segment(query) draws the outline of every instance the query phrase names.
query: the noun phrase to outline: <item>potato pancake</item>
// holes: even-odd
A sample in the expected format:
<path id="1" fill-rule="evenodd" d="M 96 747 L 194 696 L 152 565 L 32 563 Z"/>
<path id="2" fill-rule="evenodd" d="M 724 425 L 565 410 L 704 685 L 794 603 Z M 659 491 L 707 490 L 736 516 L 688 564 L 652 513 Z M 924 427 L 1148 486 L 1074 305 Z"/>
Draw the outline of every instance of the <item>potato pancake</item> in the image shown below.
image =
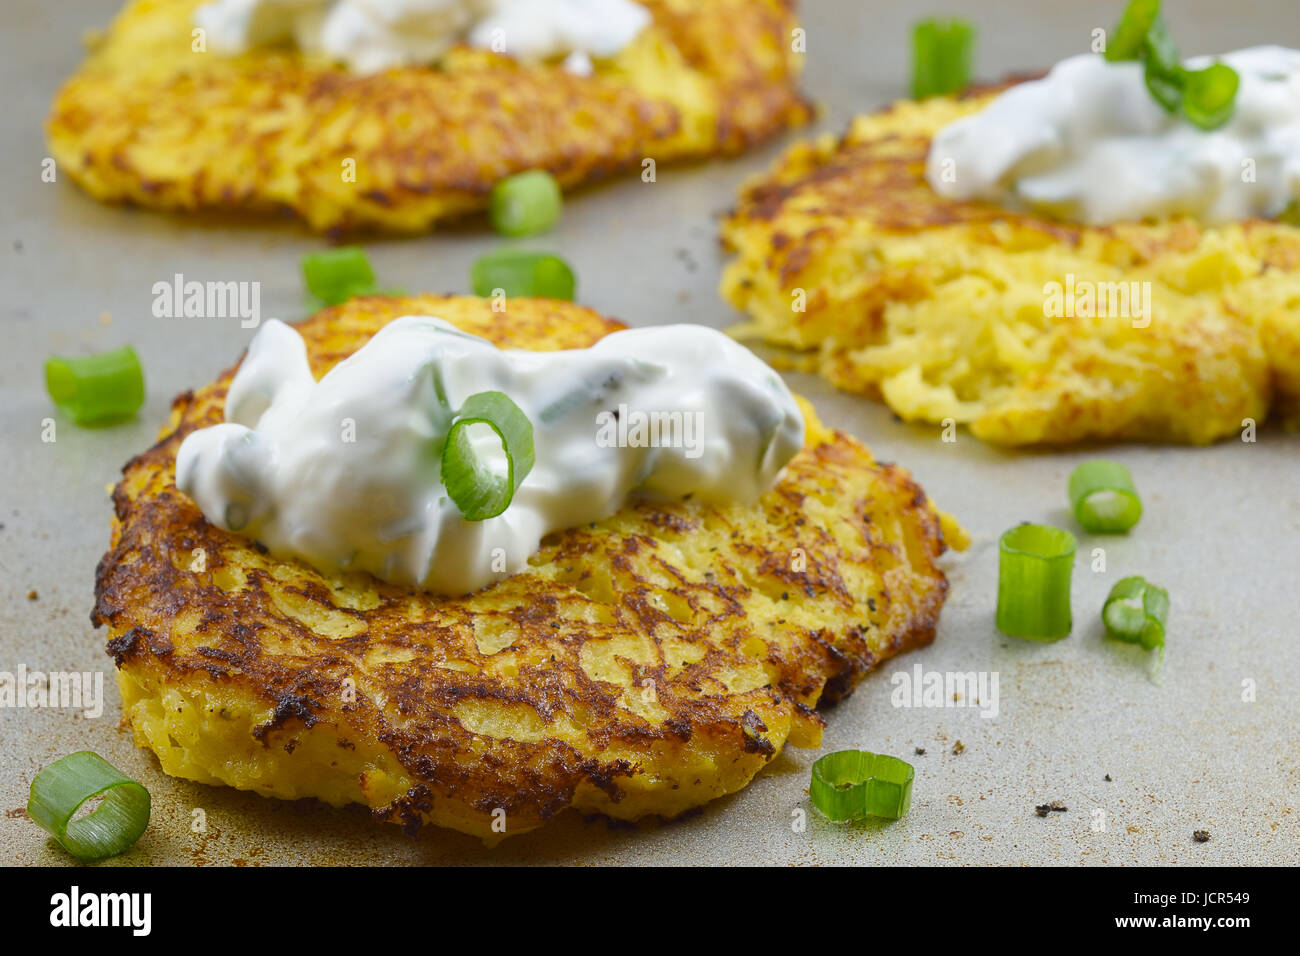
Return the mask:
<path id="1" fill-rule="evenodd" d="M 443 598 L 354 573 L 331 578 L 302 563 L 272 557 L 250 539 L 216 529 L 174 485 L 174 456 L 186 434 L 220 422 L 233 367 L 211 385 L 179 396 L 158 444 L 128 463 L 116 490 L 111 546 L 97 571 L 95 624 L 108 624 L 126 721 L 169 775 L 281 797 L 368 804 L 376 817 L 414 828 L 430 822 L 490 839 L 530 830 L 568 807 L 624 819 L 675 814 L 742 787 L 788 743 L 808 748 L 820 742 L 819 700 L 843 697 L 879 662 L 931 641 L 948 585 L 936 561 L 947 543 L 965 548 L 965 531 L 933 507 L 904 469 L 876 462 L 862 443 L 822 426 L 805 402 L 806 442 L 774 487 L 754 504 L 637 503 L 600 522 L 549 535 L 525 571 L 464 598 Z M 586 347 L 621 325 L 570 303 L 515 298 L 503 314 L 480 298 L 370 297 L 330 309 L 299 325 L 317 378 L 399 315 L 432 314 L 503 346 L 546 350 Z"/>
<path id="2" fill-rule="evenodd" d="M 57 97 L 47 126 L 50 149 L 60 168 L 96 198 L 173 211 L 291 212 L 319 231 L 366 229 L 408 233 L 428 229 L 435 221 L 482 209 L 495 182 L 526 169 L 547 169 L 565 189 L 655 163 L 739 152 L 809 117 L 811 110 L 795 88 L 802 55 L 792 52 L 793 0 L 641 0 L 655 20 L 613 60 L 599 62 L 594 76 L 573 76 L 557 65 L 529 66 L 488 51 L 457 47 L 434 68 L 404 68 L 357 76 L 291 49 L 260 50 L 237 57 L 191 52 L 192 17 L 201 0 L 133 0 Z"/>
<path id="3" fill-rule="evenodd" d="M 1090 228 L 1012 211 L 988 203 L 951 201 L 935 194 L 924 175 L 932 137 L 944 126 L 985 106 L 997 92 L 906 102 L 855 120 L 845 136 L 795 145 L 766 174 L 748 183 L 723 226 L 723 240 L 738 256 L 726 267 L 720 293 L 752 319 L 736 332 L 807 353 L 805 362 L 841 389 L 881 399 L 906 420 L 939 424 L 951 419 L 986 441 L 1004 445 L 1055 445 L 1094 439 L 1138 439 L 1201 444 L 1238 432 L 1248 420 L 1262 421 L 1274 403 L 1289 418 L 1300 408 L 1300 229 L 1270 220 L 1209 227 L 1187 218 Z"/>

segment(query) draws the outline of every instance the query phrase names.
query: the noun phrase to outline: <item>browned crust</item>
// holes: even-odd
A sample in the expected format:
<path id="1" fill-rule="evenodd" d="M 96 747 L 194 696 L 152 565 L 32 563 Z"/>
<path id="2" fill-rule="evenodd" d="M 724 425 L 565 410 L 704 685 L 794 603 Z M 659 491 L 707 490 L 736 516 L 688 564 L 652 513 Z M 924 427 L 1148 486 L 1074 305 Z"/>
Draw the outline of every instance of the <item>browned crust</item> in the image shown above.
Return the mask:
<path id="1" fill-rule="evenodd" d="M 112 547 L 97 566 L 93 623 L 111 628 L 107 649 L 118 667 L 151 684 L 219 687 L 252 700 L 270 716 L 252 731 L 259 746 L 292 748 L 312 728 L 328 729 L 345 748 L 367 740 L 388 751 L 416 783 L 404 799 L 374 807 L 376 816 L 416 828 L 438 801 L 458 801 L 480 815 L 499 808 L 527 828 L 571 805 L 580 786 L 603 792 L 612 808 L 624 798 L 623 780 L 649 771 L 670 776 L 676 756 L 698 747 L 749 764 L 741 784 L 779 751 L 790 721 L 821 722 L 812 709 L 823 695 L 840 698 L 883 659 L 932 641 L 948 583 L 935 561 L 945 548 L 938 517 L 906 470 L 876 463 L 858 441 L 813 424 L 808 445 L 757 508 L 720 511 L 692 504 L 639 504 L 610 520 L 548 537 L 529 570 L 464 599 L 441 598 L 365 578 L 378 603 L 365 611 L 341 606 L 326 579 L 303 565 L 275 561 L 249 540 L 213 528 L 172 482 L 176 449 L 190 431 L 217 422 L 232 368 L 212 386 L 177 396 L 172 422 L 159 443 L 127 463 L 115 492 Z M 318 376 L 397 314 L 435 314 L 504 345 L 558 348 L 589 344 L 620 325 L 566 303 L 516 301 L 499 316 L 482 300 L 426 297 L 414 300 L 364 299 L 327 311 L 300 325 Z M 612 635 L 640 634 L 655 651 L 650 662 L 624 660 L 632 687 L 653 679 L 665 717 L 657 723 L 627 711 L 621 683 L 595 679 L 582 667 L 583 650 Z M 545 726 L 568 720 L 586 729 L 580 746 L 554 735 L 531 741 L 474 733 L 456 717 L 456 706 L 471 701 L 528 707 Z M 363 625 L 353 637 L 324 637 L 276 604 L 286 593 Z M 485 654 L 475 645 L 476 626 L 488 617 L 518 631 L 509 653 Z M 758 660 L 770 679 L 752 691 L 728 692 L 718 675 Z M 700 566 L 672 561 L 668 549 L 717 541 Z M 703 653 L 683 668 L 667 666 L 667 641 L 691 645 Z M 246 589 L 225 590 L 215 577 L 231 567 L 247 574 Z M 789 602 L 790 617 L 755 615 L 756 601 Z M 194 573 L 187 562 L 196 547 L 206 551 L 207 572 Z M 356 684 L 355 703 L 340 704 L 345 679 Z M 794 569 L 790 556 L 796 546 L 806 554 L 806 566 Z M 468 663 L 468 671 L 447 670 L 449 661 Z M 818 624 L 796 623 L 803 610 Z"/>

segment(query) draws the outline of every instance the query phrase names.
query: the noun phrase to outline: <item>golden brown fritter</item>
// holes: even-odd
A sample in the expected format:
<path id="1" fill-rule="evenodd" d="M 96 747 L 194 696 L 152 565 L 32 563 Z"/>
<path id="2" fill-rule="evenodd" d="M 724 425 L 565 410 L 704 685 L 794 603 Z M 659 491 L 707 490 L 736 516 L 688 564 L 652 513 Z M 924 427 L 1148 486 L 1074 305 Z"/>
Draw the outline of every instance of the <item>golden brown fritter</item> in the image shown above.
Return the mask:
<path id="1" fill-rule="evenodd" d="M 292 50 L 260 50 L 237 58 L 191 51 L 192 12 L 201 0 L 132 0 L 119 16 L 106 37 L 58 94 L 48 124 L 49 146 L 61 169 L 98 199 L 177 211 L 292 212 L 317 230 L 421 231 L 438 220 L 483 208 L 495 182 L 526 169 L 550 170 L 565 189 L 644 166 L 643 162 L 737 153 L 809 117 L 810 109 L 795 88 L 802 55 L 792 52 L 793 0 L 643 0 L 655 20 L 628 48 L 589 77 L 572 76 L 557 65 L 528 67 L 491 52 L 457 48 L 436 68 L 403 68 L 372 76 L 355 75 Z"/>
<path id="2" fill-rule="evenodd" d="M 965 423 L 984 440 L 1007 445 L 1061 444 L 1092 439 L 1139 439 L 1203 444 L 1241 430 L 1246 419 L 1262 421 L 1273 403 L 1292 414 L 1300 398 L 1300 229 L 1267 220 L 1207 228 L 1189 219 L 1089 228 L 1010 211 L 989 203 L 952 201 L 936 195 L 924 178 L 931 138 L 943 126 L 986 105 L 992 94 L 985 91 L 966 98 L 902 102 L 880 113 L 859 117 L 841 139 L 826 137 L 794 146 L 768 173 L 749 182 L 723 228 L 724 241 L 738 254 L 725 270 L 721 294 L 753 320 L 739 332 L 809 354 L 809 364 L 839 388 L 882 399 L 900 416 L 911 421 Z M 1094 308 L 1077 305 L 1074 314 L 1052 315 L 1066 289 L 1093 296 Z M 1149 288 L 1152 314 L 1146 327 L 1133 304 Z"/>
<path id="3" fill-rule="evenodd" d="M 934 508 L 903 468 L 876 463 L 864 445 L 823 427 L 806 404 L 807 445 L 755 505 L 634 504 L 603 521 L 548 536 L 525 571 L 465 598 L 445 598 L 382 582 L 360 572 L 331 578 L 301 563 L 271 557 L 249 539 L 214 528 L 174 484 L 174 454 L 187 433 L 219 422 L 232 368 L 213 384 L 178 397 L 159 443 L 127 464 L 116 491 L 111 548 L 98 566 L 94 620 L 111 628 L 107 648 L 117 663 L 125 720 L 171 775 L 282 797 L 368 804 L 378 819 L 452 827 L 488 839 L 534 828 L 568 806 L 625 819 L 675 814 L 742 787 L 788 743 L 808 748 L 820 741 L 819 699 L 844 696 L 879 662 L 932 640 L 948 583 L 935 562 L 948 543 L 964 548 L 964 531 Z M 551 349 L 588 346 L 620 325 L 569 303 L 514 298 L 503 315 L 478 298 L 373 298 L 330 309 L 300 325 L 315 375 L 321 375 L 393 318 L 410 313 L 437 315 L 503 346 Z"/>

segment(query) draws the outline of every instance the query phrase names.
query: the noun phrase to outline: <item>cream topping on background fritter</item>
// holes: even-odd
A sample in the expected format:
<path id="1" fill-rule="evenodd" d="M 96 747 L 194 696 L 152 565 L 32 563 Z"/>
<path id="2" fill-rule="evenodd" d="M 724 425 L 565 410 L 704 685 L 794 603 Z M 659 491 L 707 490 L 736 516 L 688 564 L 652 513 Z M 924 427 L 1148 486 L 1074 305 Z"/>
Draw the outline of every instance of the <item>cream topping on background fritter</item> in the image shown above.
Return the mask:
<path id="1" fill-rule="evenodd" d="M 436 318 L 406 316 L 387 325 L 359 350 L 316 382 L 301 335 L 282 322 L 270 321 L 259 331 L 227 395 L 224 423 L 189 434 L 177 454 L 176 483 L 218 528 L 250 535 L 280 556 L 299 557 L 326 573 L 365 570 L 382 579 L 448 594 L 466 594 L 522 569 L 547 533 L 604 519 L 624 506 L 633 494 L 660 499 L 750 503 L 770 488 L 781 470 L 804 444 L 804 422 L 797 403 L 780 378 L 748 350 L 707 326 L 677 325 L 618 331 L 587 348 L 556 351 L 505 350 Z M 535 461 L 503 512 L 478 520 L 464 516 L 444 485 L 440 465 L 451 427 L 467 398 L 486 391 L 507 395 L 531 422 Z M 484 466 L 505 470 L 501 440 L 483 423 L 475 448 Z"/>
<path id="2" fill-rule="evenodd" d="M 945 126 L 934 138 L 927 162 L 927 181 L 940 196 L 956 200 L 984 199 L 1011 208 L 1029 208 L 1093 226 L 1186 214 L 1211 224 L 1277 216 L 1300 197 L 1300 51 L 1270 45 L 1187 61 L 1188 70 L 1204 69 L 1217 59 L 1235 70 L 1240 80 L 1233 117 L 1218 129 L 1204 130 L 1162 107 L 1148 92 L 1139 62 L 1110 62 L 1100 55 L 1086 54 L 1062 60 L 1045 78 L 1012 86 L 978 112 Z"/>
<path id="3" fill-rule="evenodd" d="M 738 255 L 723 275 L 722 294 L 752 319 L 739 333 L 807 353 L 808 364 L 841 389 L 881 399 L 905 420 L 969 426 L 976 437 L 1004 445 L 1058 445 L 1087 440 L 1137 439 L 1204 444 L 1234 434 L 1273 413 L 1284 420 L 1300 419 L 1300 228 L 1264 219 L 1210 226 L 1188 215 L 1091 227 L 984 201 L 957 201 L 938 194 L 925 178 L 933 137 L 954 123 L 989 108 L 1001 90 L 896 103 L 887 110 L 858 117 L 842 137 L 827 136 L 794 146 L 766 174 L 748 183 L 723 227 L 724 240 Z"/>
<path id="4" fill-rule="evenodd" d="M 495 184 L 519 171 L 544 170 L 565 190 L 641 169 L 647 157 L 659 165 L 698 157 L 736 154 L 811 116 L 796 87 L 804 55 L 791 49 L 790 32 L 798 27 L 793 0 L 641 0 L 653 21 L 611 59 L 525 62 L 505 53 L 458 44 L 435 64 L 359 75 L 326 57 L 285 44 L 224 56 L 211 30 L 204 51 L 194 49 L 195 12 L 203 0 L 130 0 L 83 65 L 56 96 L 48 125 L 49 149 L 61 172 L 97 199 L 183 213 L 234 213 L 265 218 L 291 212 L 315 230 L 337 234 L 370 229 L 409 235 L 486 208 Z"/>
<path id="5" fill-rule="evenodd" d="M 574 54 L 573 66 L 577 73 L 589 68 L 590 57 L 607 58 L 619 54 L 652 20 L 646 8 L 630 0 L 215 0 L 196 9 L 194 23 L 209 32 L 214 52 L 236 55 L 258 47 L 292 42 L 305 52 L 322 53 L 359 73 L 373 73 L 394 67 L 433 64 L 459 42 L 531 62 Z"/>

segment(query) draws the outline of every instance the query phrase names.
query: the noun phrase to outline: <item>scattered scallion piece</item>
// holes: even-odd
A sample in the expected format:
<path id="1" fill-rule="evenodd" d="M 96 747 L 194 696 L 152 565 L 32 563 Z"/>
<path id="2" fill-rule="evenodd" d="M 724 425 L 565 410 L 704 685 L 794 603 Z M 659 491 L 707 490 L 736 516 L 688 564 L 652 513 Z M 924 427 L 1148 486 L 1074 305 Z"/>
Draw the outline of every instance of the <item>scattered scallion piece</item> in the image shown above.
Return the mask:
<path id="1" fill-rule="evenodd" d="M 1080 525 L 1089 533 L 1125 533 L 1138 523 L 1143 509 L 1129 470 L 1123 465 L 1112 461 L 1098 459 L 1082 463 L 1073 470 L 1069 478 L 1068 494 L 1072 510 Z"/>
<path id="2" fill-rule="evenodd" d="M 562 205 L 561 191 L 554 177 L 542 170 L 531 170 L 507 178 L 497 183 L 491 192 L 489 214 L 493 227 L 502 234 L 513 237 L 529 236 L 546 232 L 553 228 L 560 216 Z"/>
<path id="3" fill-rule="evenodd" d="M 129 345 L 116 350 L 86 357 L 70 358 L 52 357 L 46 361 L 44 371 L 47 390 L 58 409 L 76 424 L 81 426 L 102 425 L 125 420 L 134 415 L 144 402 L 145 392 L 143 371 L 138 356 Z"/>
<path id="4" fill-rule="evenodd" d="M 573 271 L 564 260 L 552 254 L 504 248 L 477 259 L 471 268 L 470 278 L 475 294 L 484 297 L 489 297 L 499 289 L 508 297 L 519 296 L 535 297 L 571 301 L 574 297 L 576 282 Z"/>
<path id="5" fill-rule="evenodd" d="M 1008 636 L 1043 641 L 1056 641 L 1068 635 L 1072 627 L 1071 604 L 1071 583 L 1076 543 L 1074 536 L 1068 532 L 1054 527 L 1026 523 L 1006 531 L 1000 539 L 999 579 L 996 624 L 999 630 Z"/>
<path id="6" fill-rule="evenodd" d="M 67 851 L 79 859 L 98 859 L 119 854 L 134 844 L 148 826 L 151 804 L 149 792 L 139 783 L 127 777 L 98 755 L 88 751 L 80 751 L 60 759 L 41 770 L 32 781 L 27 809 L 28 817 L 54 836 Z M 79 809 L 89 800 L 102 795 L 102 802 L 87 815 L 74 819 Z"/>
<path id="7" fill-rule="evenodd" d="M 1239 79 L 1235 70 L 1223 63 L 1215 63 L 1201 70 L 1190 71 L 1182 66 L 1177 45 L 1169 31 L 1160 10 L 1160 0 L 1131 0 L 1116 28 L 1112 32 L 1105 51 L 1105 58 L 1111 62 L 1141 60 L 1144 65 L 1144 82 L 1153 98 L 1169 113 L 1181 113 L 1192 124 L 1207 131 L 1219 128 L 1230 120 L 1234 112 Z"/>
<path id="8" fill-rule="evenodd" d="M 863 751 L 847 750 L 830 753 L 820 758 L 813 764 L 809 793 L 813 806 L 829 819 L 836 822 L 844 822 L 870 816 L 897 819 L 906 814 L 910 807 L 914 770 L 911 765 L 895 757 Z"/>
<path id="9" fill-rule="evenodd" d="M 973 70 L 973 60 L 976 31 L 973 25 L 962 19 L 931 19 L 917 22 L 913 29 L 913 62 L 912 95 L 916 99 L 959 92 L 969 85 Z"/>
<path id="10" fill-rule="evenodd" d="M 1131 576 L 1118 581 L 1112 589 L 1103 607 L 1102 618 L 1109 638 L 1128 643 L 1139 644 L 1148 651 L 1159 648 L 1162 660 L 1165 643 L 1165 629 L 1170 603 L 1167 591 L 1148 582 L 1140 576 Z"/>
<path id="11" fill-rule="evenodd" d="M 361 248 L 353 246 L 330 249 L 308 254 L 303 257 L 302 264 L 305 282 L 309 292 L 326 305 L 330 306 L 337 305 L 357 295 L 372 294 L 378 291 L 375 286 L 375 275 L 366 255 Z"/>
<path id="12" fill-rule="evenodd" d="M 470 395 L 458 412 L 448 433 L 441 460 L 441 477 L 449 495 L 467 521 L 481 521 L 502 514 L 510 504 L 516 491 L 534 465 L 533 427 L 528 418 L 510 398 L 501 392 L 489 391 Z M 491 428 L 500 440 L 506 459 L 506 476 L 495 475 L 476 453 L 468 428 L 476 424 L 484 424 Z"/>

